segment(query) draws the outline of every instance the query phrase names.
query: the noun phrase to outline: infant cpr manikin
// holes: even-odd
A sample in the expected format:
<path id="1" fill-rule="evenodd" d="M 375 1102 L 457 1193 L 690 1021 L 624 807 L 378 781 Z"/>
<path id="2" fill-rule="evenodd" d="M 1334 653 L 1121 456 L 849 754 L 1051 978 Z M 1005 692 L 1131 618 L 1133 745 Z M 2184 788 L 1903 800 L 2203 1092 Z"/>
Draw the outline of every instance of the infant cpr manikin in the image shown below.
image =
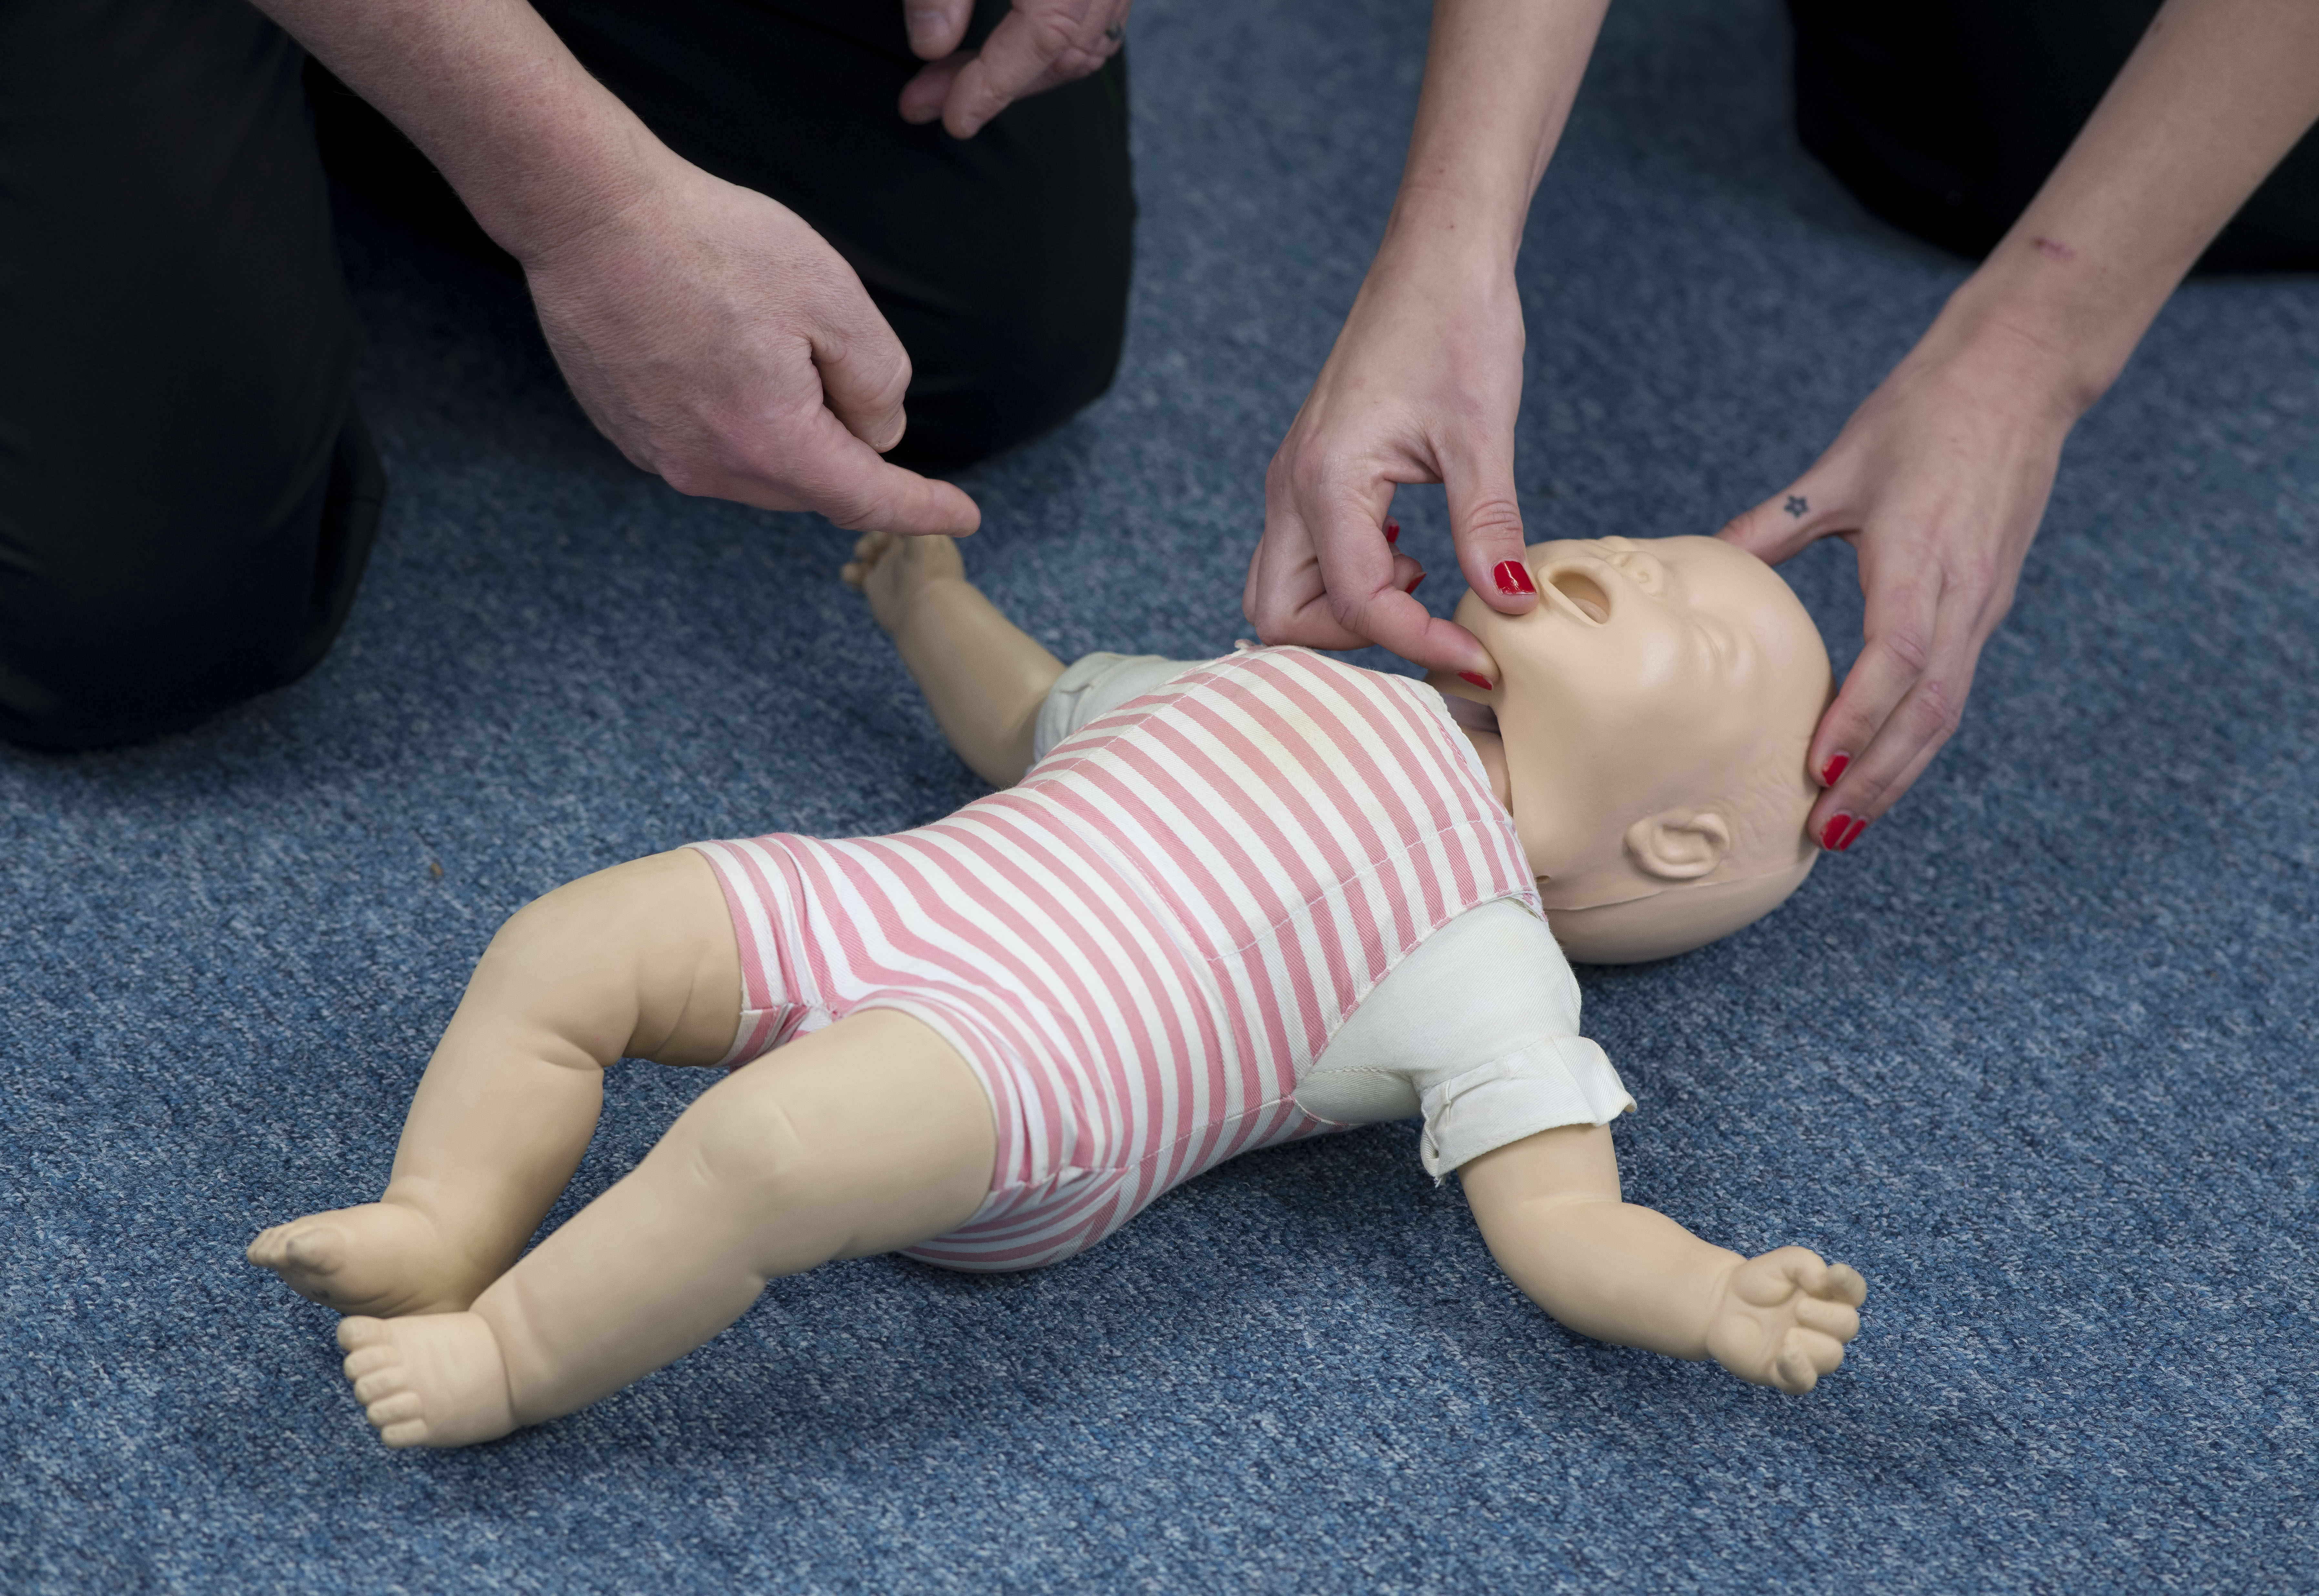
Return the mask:
<path id="1" fill-rule="evenodd" d="M 1207 663 L 1083 661 L 1068 671 L 966 582 L 955 544 L 870 536 L 850 567 L 962 758 L 1001 789 L 940 822 L 891 837 L 834 841 L 780 835 L 699 845 L 589 876 L 527 906 L 493 938 L 418 1088 L 383 1198 L 267 1230 L 249 1258 L 347 1316 L 338 1331 L 356 1396 L 389 1446 L 471 1444 L 575 1410 L 696 1348 L 742 1314 L 772 1277 L 887 1249 L 965 1269 L 1033 1267 L 1097 1243 L 1161 1192 L 1241 1151 L 1384 1118 L 1422 1115 L 1421 1174 L 1457 1175 L 1493 1255 L 1532 1300 L 1575 1331 L 1688 1357 L 1799 1393 L 1839 1363 L 1866 1288 L 1856 1273 L 1795 1246 L 1745 1259 L 1620 1196 L 1608 1123 L 1634 1105 L 1610 1059 L 1578 1032 L 1578 994 L 1565 958 L 1632 961 L 1695 948 L 1774 907 L 1810 869 L 1804 747 L 1829 688 L 1819 637 L 1783 582 L 1749 555 L 1708 538 L 1548 544 L 1527 552 L 1543 603 L 1509 618 L 1468 599 L 1457 615 L 1492 654 L 1489 685 L 1380 676 L 1298 649 L 1250 649 Z M 604 1070 L 624 1057 L 735 1068 L 690 1107 L 636 1169 L 520 1258 L 593 1133 Z"/>

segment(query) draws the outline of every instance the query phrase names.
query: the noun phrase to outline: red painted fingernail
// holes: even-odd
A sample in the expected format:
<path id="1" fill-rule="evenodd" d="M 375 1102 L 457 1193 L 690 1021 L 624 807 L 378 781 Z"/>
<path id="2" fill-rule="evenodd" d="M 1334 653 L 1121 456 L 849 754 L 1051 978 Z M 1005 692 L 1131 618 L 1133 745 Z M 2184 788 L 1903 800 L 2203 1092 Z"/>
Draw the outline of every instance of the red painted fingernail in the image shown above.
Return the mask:
<path id="1" fill-rule="evenodd" d="M 1385 537 L 1389 545 L 1397 542 L 1402 529 L 1397 520 L 1389 518 L 1384 524 Z"/>
<path id="2" fill-rule="evenodd" d="M 1845 845 L 1844 839 L 1854 820 L 1853 816 L 1839 811 L 1825 824 L 1820 838 L 1821 846 L 1831 851 L 1841 851 Z"/>
<path id="3" fill-rule="evenodd" d="M 1460 672 L 1457 673 L 1460 679 L 1477 687 L 1485 691 L 1493 690 L 1493 684 L 1489 680 L 1476 673 L 1469 672 Z"/>
<path id="4" fill-rule="evenodd" d="M 1509 560 L 1501 562 L 1494 567 L 1493 574 L 1499 591 L 1506 596 L 1532 596 L 1537 591 L 1525 565 L 1520 562 Z"/>
<path id="5" fill-rule="evenodd" d="M 1839 780 L 1850 762 L 1851 756 L 1847 753 L 1840 753 L 1828 759 L 1821 775 L 1822 785 L 1832 787 Z"/>
<path id="6" fill-rule="evenodd" d="M 1855 821 L 1838 846 L 1838 852 L 1846 851 L 1858 840 L 1868 825 L 1869 821 L 1863 818 Z"/>
<path id="7" fill-rule="evenodd" d="M 1405 592 L 1412 594 L 1426 578 L 1426 573 L 1421 571 L 1411 582 L 1404 590 Z"/>

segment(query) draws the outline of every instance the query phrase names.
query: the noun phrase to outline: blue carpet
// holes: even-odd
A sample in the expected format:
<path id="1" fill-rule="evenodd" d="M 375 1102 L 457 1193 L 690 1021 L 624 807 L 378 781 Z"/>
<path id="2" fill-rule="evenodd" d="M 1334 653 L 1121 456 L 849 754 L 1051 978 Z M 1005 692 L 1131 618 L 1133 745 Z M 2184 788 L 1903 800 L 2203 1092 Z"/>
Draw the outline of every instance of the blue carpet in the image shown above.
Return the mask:
<path id="1" fill-rule="evenodd" d="M 386 1454 L 337 1376 L 331 1318 L 239 1261 L 260 1225 L 375 1194 L 411 1087 L 479 950 L 507 912 L 570 876 L 701 835 L 900 828 L 975 794 L 836 566 L 847 540 L 817 521 L 683 499 L 630 469 L 583 422 L 506 287 L 385 223 L 353 218 L 347 242 L 370 337 L 363 392 L 394 482 L 383 541 L 342 644 L 308 681 L 155 746 L 75 759 L 0 754 L 0 1078 L 5 1105 L 0 1584 L 15 1591 L 1883 1590 L 2308 1589 L 2314 1587 L 2314 920 L 2319 918 L 2319 285 L 2308 279 L 2194 284 L 2073 442 L 2014 618 L 1989 649 L 1965 730 L 1902 807 L 1763 925 L 1670 964 L 1584 975 L 1590 1023 L 1644 1105 L 1620 1134 L 1629 1193 L 1739 1249 L 1801 1240 L 1860 1266 L 1872 1285 L 1865 1328 L 1844 1369 L 1806 1401 L 1563 1333 L 1494 1275 L 1456 1191 L 1423 1178 L 1406 1125 L 1248 1158 L 1177 1193 L 1095 1252 L 1028 1277 L 972 1278 L 872 1258 L 784 1282 L 717 1342 L 593 1410 L 465 1454 Z M 1145 1 L 1134 22 L 1141 231 L 1132 336 L 1115 390 L 1058 434 L 968 474 L 988 527 L 966 552 L 997 601 L 1065 656 L 1093 646 L 1203 654 L 1230 645 L 1266 461 L 1335 333 L 1390 201 L 1420 70 L 1421 4 Z M 1536 212 L 1521 267 L 1531 338 L 1520 477 L 1534 535 L 1706 532 L 1800 470 L 1928 320 L 1963 268 L 1871 221 L 1795 145 L 1785 114 L 1785 26 L 1773 0 L 1621 4 Z M 641 1065 L 621 1071 L 573 1195 L 601 1191 L 704 1082 Z M 1859 615 L 1850 554 L 1826 546 L 1790 573 L 1847 657 Z M 1399 514 L 1427 565 L 1452 570 L 1439 491 L 1408 492 Z"/>

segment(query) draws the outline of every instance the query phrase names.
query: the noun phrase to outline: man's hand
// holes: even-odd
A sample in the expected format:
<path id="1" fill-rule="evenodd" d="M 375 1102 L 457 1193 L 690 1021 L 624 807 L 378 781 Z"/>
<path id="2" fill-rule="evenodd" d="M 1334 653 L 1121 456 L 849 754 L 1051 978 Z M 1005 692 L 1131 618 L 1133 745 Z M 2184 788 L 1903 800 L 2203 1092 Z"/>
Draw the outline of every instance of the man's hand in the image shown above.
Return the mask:
<path id="1" fill-rule="evenodd" d="M 1842 851 L 1900 798 L 1957 727 L 1982 646 L 2009 609 L 2019 573 L 2055 479 L 2062 442 L 2080 407 L 2053 377 L 2051 353 L 1999 326 L 1964 341 L 1939 324 L 1854 413 L 1833 445 L 1803 476 L 1724 527 L 1719 536 L 1773 564 L 1821 537 L 1836 535 L 1855 546 L 1865 602 L 1863 648 L 1809 744 L 1809 767 L 1826 787 L 1807 824 L 1823 845 Z"/>
<path id="2" fill-rule="evenodd" d="M 940 119 L 953 138 L 970 138 L 1012 103 L 1087 76 L 1100 68 L 1120 49 L 1132 0 L 1017 0 L 979 51 L 959 49 L 969 25 L 974 0 L 903 0 L 912 50 L 928 63 L 904 88 L 898 106 L 904 120 L 916 125 Z"/>
<path id="3" fill-rule="evenodd" d="M 1523 329 L 1509 261 L 1465 271 L 1444 265 L 1406 267 L 1380 257 L 1313 388 L 1268 470 L 1266 531 L 1250 564 L 1243 606 L 1262 641 L 1340 649 L 1377 643 L 1421 665 L 1482 675 L 1494 669 L 1482 645 L 1464 628 L 1432 616 L 1409 592 L 1425 573 L 1390 543 L 1385 521 L 1396 483 L 1444 482 L 1460 567 L 1472 589 L 1498 609 L 1515 613 L 1537 604 L 1521 562 L 1525 538 L 1512 477 L 1513 428 L 1520 400 Z M 1502 587 L 1495 573 L 1511 560 L 1518 583 Z"/>
<path id="4" fill-rule="evenodd" d="M 344 81 L 397 122 L 453 185 L 488 234 L 523 263 L 550 346 L 587 413 L 631 460 L 687 492 L 717 495 L 770 509 L 817 510 L 849 528 L 961 535 L 976 528 L 979 512 L 964 492 L 880 460 L 902 436 L 909 361 L 850 266 L 795 214 L 766 197 L 717 180 L 676 156 L 584 69 L 525 0 L 409 0 L 356 6 L 328 0 L 257 0 Z"/>
<path id="5" fill-rule="evenodd" d="M 901 439 L 909 359 L 849 266 L 800 219 L 779 203 L 667 156 L 663 177 L 615 213 L 524 261 L 547 341 L 585 411 L 630 460 L 684 492 L 729 499 L 774 510 L 813 510 L 848 528 L 964 535 L 979 526 L 979 509 L 961 490 L 885 463 L 878 455 Z"/>

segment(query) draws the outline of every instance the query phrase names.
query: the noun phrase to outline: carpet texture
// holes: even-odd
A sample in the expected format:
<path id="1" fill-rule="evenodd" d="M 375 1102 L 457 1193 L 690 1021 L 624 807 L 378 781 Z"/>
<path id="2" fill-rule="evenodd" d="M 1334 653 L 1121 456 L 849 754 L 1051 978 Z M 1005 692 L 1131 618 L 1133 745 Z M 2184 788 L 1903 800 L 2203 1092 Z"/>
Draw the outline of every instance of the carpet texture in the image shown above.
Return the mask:
<path id="1" fill-rule="evenodd" d="M 583 422 L 510 288 L 385 221 L 350 215 L 347 244 L 369 337 L 362 394 L 393 479 L 383 541 L 343 641 L 310 680 L 178 737 L 95 757 L 0 756 L 0 1241 L 6 1258 L 0 1585 L 13 1591 L 1956 1590 L 2282 1590 L 2319 1584 L 2313 1432 L 2319 866 L 2319 284 L 2302 279 L 2193 284 L 2073 441 L 2013 618 L 1988 650 L 1964 730 L 1901 807 L 1762 925 L 1678 961 L 1583 975 L 1589 1023 L 1643 1105 L 1619 1132 L 1629 1193 L 1741 1249 L 1803 1241 L 1865 1272 L 1866 1326 L 1842 1370 L 1803 1401 L 1562 1332 L 1493 1273 L 1455 1185 L 1433 1188 L 1402 1124 L 1247 1158 L 1176 1193 L 1094 1252 L 1033 1276 L 972 1278 L 872 1258 L 783 1281 L 712 1345 L 586 1412 L 458 1455 L 385 1453 L 338 1376 L 332 1319 L 239 1259 L 261 1225 L 376 1194 L 408 1096 L 474 959 L 504 915 L 569 877 L 699 836 L 898 829 L 976 795 L 837 566 L 849 540 L 817 520 L 681 498 L 628 466 Z M 1265 464 L 1336 332 L 1392 198 L 1427 26 L 1417 0 L 1144 0 L 1133 23 L 1141 230 L 1132 336 L 1114 391 L 1064 430 L 965 476 L 987 512 L 969 566 L 999 604 L 1052 647 L 1214 654 L 1232 644 Z M 1797 148 L 1786 117 L 1786 24 L 1772 0 L 1630 0 L 1616 8 L 1521 257 L 1530 353 L 1518 466 L 1532 536 L 1704 533 L 1806 465 L 1962 278 L 1963 267 L 1874 223 Z M 605 1123 L 561 1215 L 629 1168 L 704 1080 L 639 1064 L 614 1072 Z M 1825 545 L 1788 569 L 1846 663 L 1860 613 L 1850 553 Z M 1439 491 L 1403 494 L 1404 547 L 1453 572 Z"/>

